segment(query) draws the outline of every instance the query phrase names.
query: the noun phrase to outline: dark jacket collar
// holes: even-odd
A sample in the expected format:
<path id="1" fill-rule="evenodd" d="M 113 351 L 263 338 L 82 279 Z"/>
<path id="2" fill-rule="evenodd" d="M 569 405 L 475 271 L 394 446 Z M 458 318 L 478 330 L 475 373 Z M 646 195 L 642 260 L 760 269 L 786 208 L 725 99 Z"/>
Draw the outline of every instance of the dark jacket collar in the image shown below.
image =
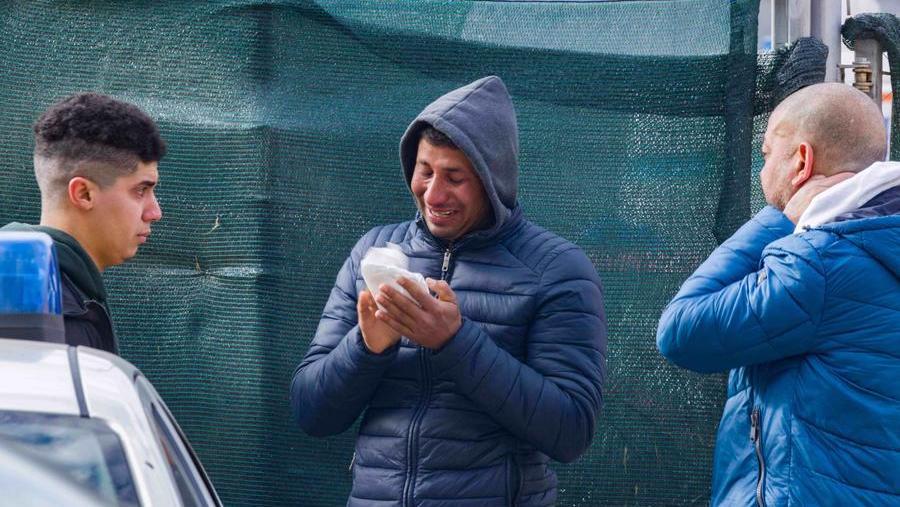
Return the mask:
<path id="1" fill-rule="evenodd" d="M 900 186 L 896 186 L 880 193 L 866 203 L 858 209 L 841 215 L 835 218 L 834 222 L 893 215 L 900 215 Z"/>
<path id="2" fill-rule="evenodd" d="M 500 224 L 495 224 L 487 228 L 471 232 L 452 242 L 447 241 L 436 237 L 430 232 L 424 219 L 418 211 L 416 215 L 415 222 L 425 241 L 440 250 L 449 250 L 457 251 L 465 249 L 473 249 L 500 242 L 518 229 L 524 219 L 521 208 L 518 204 L 515 208 L 509 210 L 505 220 Z"/>

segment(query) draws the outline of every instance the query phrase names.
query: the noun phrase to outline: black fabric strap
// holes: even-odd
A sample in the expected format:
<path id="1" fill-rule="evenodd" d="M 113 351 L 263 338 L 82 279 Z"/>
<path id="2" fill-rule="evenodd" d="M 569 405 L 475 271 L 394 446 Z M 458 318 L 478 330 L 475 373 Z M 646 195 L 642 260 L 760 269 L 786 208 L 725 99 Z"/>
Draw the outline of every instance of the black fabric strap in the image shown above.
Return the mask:
<path id="1" fill-rule="evenodd" d="M 80 368 L 78 360 L 77 347 L 71 345 L 68 349 L 69 363 L 73 381 L 73 384 L 79 409 L 80 416 L 88 419 L 89 415 L 80 374 Z"/>
<path id="2" fill-rule="evenodd" d="M 15 339 L 56 343 L 65 343 L 65 332 L 64 321 L 62 315 L 48 314 L 16 313 L 0 314 L 0 337 Z"/>

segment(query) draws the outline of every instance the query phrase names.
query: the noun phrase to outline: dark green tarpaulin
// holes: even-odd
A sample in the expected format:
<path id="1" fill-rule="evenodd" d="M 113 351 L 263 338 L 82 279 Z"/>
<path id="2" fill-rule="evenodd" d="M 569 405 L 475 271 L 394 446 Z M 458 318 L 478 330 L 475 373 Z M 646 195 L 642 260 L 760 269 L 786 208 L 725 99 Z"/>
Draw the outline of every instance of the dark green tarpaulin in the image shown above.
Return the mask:
<path id="1" fill-rule="evenodd" d="M 751 152 L 784 77 L 777 73 L 791 52 L 756 60 L 757 1 L 690 0 L 616 2 L 364 1 L 275 2 L 9 1 L 0 10 L 0 221 L 38 221 L 40 199 L 31 172 L 31 124 L 50 103 L 74 91 L 96 90 L 136 103 L 157 119 L 171 150 L 161 164 L 159 198 L 165 216 L 135 260 L 105 273 L 124 356 L 142 369 L 163 395 L 199 453 L 227 506 L 340 505 L 348 494 L 353 432 L 323 440 L 306 437 L 290 423 L 287 398 L 289 381 L 310 340 L 334 277 L 355 239 L 375 224 L 405 220 L 415 212 L 399 168 L 397 142 L 408 122 L 436 96 L 482 76 L 495 73 L 506 81 L 518 110 L 521 138 L 520 200 L 529 217 L 585 248 L 604 280 L 610 329 L 609 377 L 605 407 L 592 448 L 575 464 L 559 465 L 561 505 L 705 505 L 709 494 L 712 444 L 724 394 L 724 375 L 700 376 L 669 366 L 655 351 L 655 326 L 662 308 L 688 274 L 759 205 Z"/>

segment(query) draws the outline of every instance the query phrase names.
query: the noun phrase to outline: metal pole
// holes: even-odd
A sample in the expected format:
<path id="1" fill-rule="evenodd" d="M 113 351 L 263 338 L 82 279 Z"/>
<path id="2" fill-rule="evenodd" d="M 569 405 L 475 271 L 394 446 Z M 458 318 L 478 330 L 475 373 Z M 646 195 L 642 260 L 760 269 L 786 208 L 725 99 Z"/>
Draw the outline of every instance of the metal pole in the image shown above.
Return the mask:
<path id="1" fill-rule="evenodd" d="M 808 37 L 811 33 L 810 28 L 811 24 L 810 21 L 811 3 L 814 3 L 813 0 L 789 0 L 789 8 L 788 12 L 790 25 L 788 35 L 789 42 L 793 42 L 802 37 Z"/>
<path id="2" fill-rule="evenodd" d="M 826 71 L 825 82 L 834 82 L 840 80 L 839 66 L 841 62 L 841 53 L 842 43 L 840 31 L 842 24 L 842 17 L 841 0 L 818 0 L 810 3 L 810 32 L 812 36 L 821 40 L 829 48 L 826 64 Z"/>
<path id="3" fill-rule="evenodd" d="M 880 106 L 882 98 L 882 49 L 877 41 L 873 39 L 860 39 L 856 41 L 855 48 L 854 71 L 855 75 L 854 86 L 866 93 Z"/>
<path id="4" fill-rule="evenodd" d="M 809 0 L 772 0 L 771 20 L 773 49 L 789 44 L 801 37 L 810 36 L 810 8 L 813 1 Z"/>
<path id="5" fill-rule="evenodd" d="M 789 27 L 789 11 L 788 0 L 772 0 L 771 18 L 772 38 L 772 48 L 776 49 L 786 44 L 790 41 L 788 37 Z"/>

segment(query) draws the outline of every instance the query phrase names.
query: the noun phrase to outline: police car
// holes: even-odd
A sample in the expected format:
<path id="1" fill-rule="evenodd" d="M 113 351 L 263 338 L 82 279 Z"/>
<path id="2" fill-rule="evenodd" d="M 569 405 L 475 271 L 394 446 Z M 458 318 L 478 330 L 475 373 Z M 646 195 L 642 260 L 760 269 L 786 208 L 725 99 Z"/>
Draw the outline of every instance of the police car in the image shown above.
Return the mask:
<path id="1" fill-rule="evenodd" d="M 46 488 L 76 488 L 95 500 L 95 505 L 139 506 L 221 506 L 220 500 L 189 443 L 158 393 L 137 368 L 115 355 L 90 348 L 55 343 L 61 324 L 58 279 L 54 281 L 55 259 L 49 237 L 39 238 L 33 233 L 19 233 L 18 238 L 0 234 L 0 392 L 0 456 L 18 456 L 23 465 L 44 470 L 55 479 L 39 489 L 10 475 L 23 467 L 0 467 L 0 483 L 15 481 L 19 487 L 0 493 L 0 505 L 15 499 L 15 505 L 42 505 L 36 501 L 53 493 Z M 41 339 L 23 340 L 30 326 Z"/>

